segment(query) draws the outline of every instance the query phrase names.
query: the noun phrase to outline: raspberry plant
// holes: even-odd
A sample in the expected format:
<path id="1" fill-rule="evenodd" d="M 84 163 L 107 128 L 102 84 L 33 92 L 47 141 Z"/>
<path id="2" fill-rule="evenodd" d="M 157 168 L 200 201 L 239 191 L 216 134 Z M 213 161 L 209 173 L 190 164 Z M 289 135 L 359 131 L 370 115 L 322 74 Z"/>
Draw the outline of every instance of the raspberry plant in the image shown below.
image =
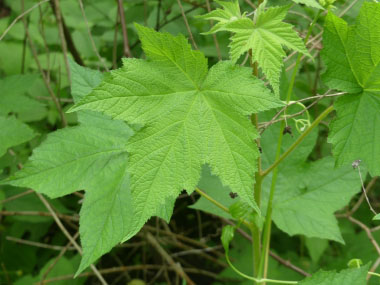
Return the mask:
<path id="1" fill-rule="evenodd" d="M 221 238 L 226 260 L 231 269 L 248 284 L 366 284 L 367 276 L 378 275 L 370 270 L 371 263 L 349 262 L 349 268 L 338 272 L 321 270 L 303 280 L 287 280 L 280 276 L 272 277 L 270 262 L 271 239 L 273 227 L 291 236 L 299 235 L 307 245 L 312 259 L 319 259 L 322 253 L 312 247 L 319 245 L 325 249 L 329 240 L 345 244 L 335 213 L 347 206 L 354 195 L 362 191 L 370 209 L 377 216 L 367 196 L 363 178 L 380 176 L 380 3 L 364 2 L 353 25 L 335 14 L 334 1 L 295 0 L 291 4 L 279 6 L 266 0 L 257 2 L 254 12 L 242 12 L 238 0 L 230 1 L 216 1 L 219 6 L 205 14 L 195 17 L 199 23 L 214 22 L 213 26 L 202 37 L 229 33 L 229 58 L 211 63 L 202 51 L 194 50 L 182 33 L 176 36 L 138 24 L 134 24 L 145 58 L 123 58 L 121 68 L 104 73 L 81 66 L 72 59 L 67 60 L 71 82 L 70 91 L 74 104 L 65 114 L 77 113 L 77 124 L 48 133 L 19 171 L 10 170 L 0 184 L 32 189 L 53 199 L 84 189 L 85 194 L 80 213 L 80 236 L 83 253 L 76 275 L 80 274 L 117 245 L 134 237 L 153 216 L 170 222 L 177 197 L 182 193 L 201 195 L 191 208 L 218 216 L 231 221 L 222 229 Z M 36 79 L 32 76 L 13 75 L 0 80 L 0 155 L 4 155 L 10 148 L 32 140 L 37 134 L 23 118 L 23 110 L 13 107 L 16 99 L 37 108 L 25 94 L 25 83 Z M 331 104 L 318 105 L 320 109 L 311 115 L 306 104 L 295 97 L 296 80 L 300 74 L 302 58 L 314 63 L 316 59 L 309 50 L 311 36 L 318 22 L 324 22 L 321 52 L 324 69 L 321 82 L 330 89 L 324 95 L 308 96 L 318 100 L 333 98 Z M 250 274 L 238 267 L 230 247 L 238 229 L 251 231 L 252 248 Z M 301 36 L 285 19 L 292 7 L 300 4 L 314 12 L 314 18 Z M 327 140 L 333 150 L 324 150 L 324 155 L 312 156 L 317 140 L 322 137 L 318 127 L 331 117 Z M 288 79 L 284 59 L 292 50 L 298 54 Z"/>

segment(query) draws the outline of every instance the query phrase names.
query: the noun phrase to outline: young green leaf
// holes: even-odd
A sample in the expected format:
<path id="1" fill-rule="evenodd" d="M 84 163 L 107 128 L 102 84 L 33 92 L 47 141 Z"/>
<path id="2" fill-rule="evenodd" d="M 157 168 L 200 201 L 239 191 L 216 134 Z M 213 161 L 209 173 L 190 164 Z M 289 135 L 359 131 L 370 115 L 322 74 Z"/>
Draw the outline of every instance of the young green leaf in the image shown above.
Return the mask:
<path id="1" fill-rule="evenodd" d="M 212 27 L 210 31 L 205 34 L 215 33 L 219 31 L 223 31 L 225 26 L 228 24 L 243 18 L 245 18 L 245 14 L 241 15 L 240 7 L 238 1 L 214 1 L 224 8 L 222 9 L 218 8 L 208 13 L 208 14 L 196 16 L 198 18 L 208 20 L 214 20 L 218 22 Z"/>
<path id="2" fill-rule="evenodd" d="M 149 60 L 124 59 L 124 67 L 111 73 L 102 84 L 75 106 L 73 110 L 89 109 L 105 113 L 116 119 L 123 119 L 132 124 L 136 123 L 146 125 L 127 142 L 127 149 L 131 153 L 129 168 L 131 175 L 131 183 L 132 195 L 137 201 L 141 201 L 136 210 L 141 213 L 141 222 L 145 222 L 168 197 L 176 197 L 182 189 L 193 190 L 198 182 L 202 165 L 208 163 L 215 174 L 220 176 L 224 184 L 228 185 L 248 203 L 259 211 L 253 199 L 252 190 L 257 159 L 259 155 L 257 148 L 253 141 L 258 135 L 248 118 L 250 114 L 283 105 L 258 79 L 252 77 L 250 68 L 235 66 L 229 62 L 220 62 L 207 71 L 207 59 L 198 51 L 193 51 L 185 38 L 181 35 L 175 37 L 166 33 L 158 33 L 151 29 L 136 25 L 142 45 Z"/>
<path id="3" fill-rule="evenodd" d="M 336 166 L 347 165 L 360 158 L 367 167 L 372 176 L 380 175 L 380 147 L 378 143 L 380 139 L 380 46 L 380 3 L 364 3 L 354 26 L 350 27 L 341 19 L 331 13 L 327 16 L 325 25 L 323 58 L 327 66 L 327 70 L 323 77 L 324 82 L 331 88 L 350 93 L 338 99 L 334 105 L 338 115 L 331 125 L 331 131 L 329 135 L 329 142 L 333 144 L 333 153 L 336 159 Z"/>
<path id="4" fill-rule="evenodd" d="M 380 214 L 378 214 L 374 216 L 373 219 L 374 220 L 380 220 Z"/>
<path id="5" fill-rule="evenodd" d="M 292 29 L 292 25 L 284 22 L 283 21 L 290 7 L 289 5 L 278 7 L 271 7 L 265 10 L 267 1 L 265 0 L 255 12 L 255 15 L 253 20 L 244 15 L 240 16 L 236 15 L 232 16 L 231 7 L 231 2 L 227 7 L 226 2 L 218 2 L 225 10 L 218 9 L 202 16 L 203 19 L 210 20 L 208 19 L 219 21 L 210 31 L 211 34 L 220 31 L 227 31 L 235 34 L 231 37 L 230 50 L 231 61 L 235 62 L 239 59 L 241 55 L 251 50 L 252 54 L 252 60 L 257 61 L 260 67 L 272 86 L 277 95 L 279 92 L 279 79 L 283 63 L 283 59 L 286 55 L 282 47 L 283 46 L 310 56 L 303 42 L 296 32 Z M 238 1 L 234 0 L 235 5 L 238 5 Z M 223 17 L 221 11 L 225 11 Z"/>
<path id="6" fill-rule="evenodd" d="M 233 240 L 234 236 L 235 229 L 234 227 L 230 225 L 227 225 L 223 227 L 222 232 L 221 238 L 222 244 L 227 255 L 228 255 L 229 249 L 229 245 L 232 240 Z"/>

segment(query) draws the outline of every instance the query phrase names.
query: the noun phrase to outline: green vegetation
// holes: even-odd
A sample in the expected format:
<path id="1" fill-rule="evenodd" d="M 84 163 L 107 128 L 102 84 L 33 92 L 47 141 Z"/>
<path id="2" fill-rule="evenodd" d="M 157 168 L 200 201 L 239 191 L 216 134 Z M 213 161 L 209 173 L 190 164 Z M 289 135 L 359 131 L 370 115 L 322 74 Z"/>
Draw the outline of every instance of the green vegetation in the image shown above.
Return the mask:
<path id="1" fill-rule="evenodd" d="M 380 260 L 378 198 L 380 167 L 380 5 L 377 1 L 313 0 L 216 1 L 206 0 L 135 0 L 131 1 L 77 0 L 4 0 L 0 5 L 0 284 L 271 284 L 340 285 L 378 284 Z"/>

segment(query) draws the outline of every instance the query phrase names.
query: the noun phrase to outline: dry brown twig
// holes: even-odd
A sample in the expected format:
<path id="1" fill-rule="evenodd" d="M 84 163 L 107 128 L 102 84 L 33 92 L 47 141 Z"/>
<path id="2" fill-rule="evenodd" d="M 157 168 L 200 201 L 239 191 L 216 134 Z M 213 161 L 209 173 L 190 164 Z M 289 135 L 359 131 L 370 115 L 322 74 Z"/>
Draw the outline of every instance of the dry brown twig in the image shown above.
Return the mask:
<path id="1" fill-rule="evenodd" d="M 26 191 L 19 194 L 14 195 L 9 197 L 5 199 L 0 201 L 0 204 L 4 204 L 17 199 L 30 194 L 35 192 L 33 191 L 35 190 L 30 189 Z"/>
<path id="2" fill-rule="evenodd" d="M 59 254 L 55 259 L 49 266 L 42 276 L 40 284 L 43 285 L 44 283 L 44 281 L 53 268 L 55 267 L 58 262 L 63 256 L 70 247 L 71 243 L 70 240 L 64 248 L 63 246 Z M 79 230 L 73 237 L 74 241 L 75 240 L 79 237 Z"/>
<path id="3" fill-rule="evenodd" d="M 363 192 L 362 194 L 358 200 L 352 208 L 347 214 L 352 216 L 359 208 L 363 202 L 365 198 L 365 196 Z M 378 178 L 377 176 L 373 178 L 372 178 L 370 182 L 367 184 L 366 191 L 367 194 L 372 190 Z"/>
<path id="4" fill-rule="evenodd" d="M 313 106 L 321 100 L 325 98 L 341 96 L 346 94 L 348 94 L 344 92 L 340 92 L 332 94 L 327 94 L 332 90 L 328 90 L 325 94 L 313 96 L 301 99 L 296 101 L 292 101 L 281 109 L 281 110 L 277 112 L 275 116 L 269 121 L 260 123 L 259 126 L 261 130 L 260 134 L 262 134 L 265 130 L 267 128 L 271 125 L 280 121 L 296 117 L 303 114 L 304 113 Z M 284 111 L 286 109 L 290 106 L 298 103 L 306 101 L 313 100 L 313 99 L 317 99 L 309 105 L 304 109 L 301 111 L 291 115 L 287 115 L 287 116 L 280 119 L 277 119 Z"/>
<path id="5" fill-rule="evenodd" d="M 43 78 L 43 81 L 58 111 L 59 112 L 63 127 L 67 127 L 67 121 L 62 109 L 60 102 L 58 98 L 54 92 L 50 84 L 50 82 L 42 68 L 40 61 L 39 62 L 37 51 L 35 47 L 32 39 L 29 32 L 28 25 L 25 19 L 26 18 L 22 18 L 24 25 L 25 33 L 27 38 L 35 61 L 37 65 L 38 69 L 41 74 Z"/>
<path id="6" fill-rule="evenodd" d="M 364 230 L 367 236 L 371 243 L 374 247 L 379 257 L 378 258 L 371 268 L 369 272 L 374 272 L 380 264 L 380 247 L 376 240 L 372 234 L 375 228 L 371 229 L 364 224 L 360 221 L 352 217 L 352 216 L 359 208 L 362 203 L 366 199 L 369 206 L 372 211 L 376 213 L 373 209 L 368 199 L 367 193 L 372 189 L 376 182 L 378 177 L 373 177 L 367 185 L 367 189 L 365 189 L 361 175 L 359 165 L 360 161 L 356 161 L 353 163 L 353 167 L 358 169 L 360 177 L 361 183 L 362 194 L 358 201 L 355 204 L 352 209 L 344 214 L 336 214 L 336 218 L 346 218 L 352 223 L 358 226 L 363 230 Z M 366 279 L 369 280 L 373 276 L 369 274 Z"/>
<path id="7" fill-rule="evenodd" d="M 160 270 L 164 267 L 162 265 L 150 264 L 144 264 L 146 265 L 141 265 L 123 266 L 104 269 L 99 270 L 101 274 L 110 274 L 117 273 L 125 271 L 129 271 L 144 270 L 144 269 L 151 270 Z M 205 270 L 194 268 L 184 268 L 183 270 L 188 273 L 199 274 L 211 277 L 221 281 L 239 282 L 239 280 L 230 278 L 224 278 L 216 274 L 214 274 Z M 46 284 L 58 281 L 65 280 L 73 279 L 74 275 L 64 275 L 57 277 L 51 278 L 44 281 L 44 284 Z M 92 276 L 95 274 L 91 272 L 86 272 L 78 275 L 77 278 Z M 175 269 L 170 267 L 165 266 L 165 270 L 175 271 Z M 34 284 L 39 285 L 39 282 Z"/>
<path id="8" fill-rule="evenodd" d="M 177 0 L 178 5 L 180 9 L 182 16 L 184 20 L 185 25 L 189 35 L 189 37 L 193 45 L 194 49 L 198 50 L 198 48 L 193 36 L 192 32 L 187 19 L 185 12 L 181 3 L 181 0 Z"/>
<path id="9" fill-rule="evenodd" d="M 213 39 L 217 53 L 218 59 L 221 60 L 222 58 L 220 49 L 219 44 L 217 37 L 215 33 L 212 34 L 213 38 Z M 210 2 L 209 0 L 206 0 L 206 5 L 208 13 L 209 12 L 211 11 Z M 214 24 L 213 20 L 209 20 L 210 24 L 211 28 L 212 28 Z"/>
<path id="10" fill-rule="evenodd" d="M 52 217 L 52 214 L 48 212 L 32 211 L 0 211 L 0 217 L 1 215 L 6 216 L 39 216 Z M 71 216 L 57 213 L 57 215 L 58 217 L 63 219 L 75 221 L 79 221 L 79 217 L 75 216 Z"/>
<path id="11" fill-rule="evenodd" d="M 53 4 L 54 8 L 55 15 L 58 27 L 59 34 L 64 60 L 66 70 L 69 84 L 71 85 L 71 79 L 70 68 L 68 60 L 67 45 L 66 40 L 64 34 L 64 30 L 63 25 L 62 16 L 60 8 L 59 0 L 51 0 Z"/>
<path id="12" fill-rule="evenodd" d="M 129 46 L 128 35 L 126 24 L 125 14 L 124 11 L 123 4 L 122 0 L 118 0 L 118 6 L 120 17 L 121 26 L 122 30 L 123 37 L 124 51 L 124 55 L 127 57 L 133 57 L 131 50 Z"/>
<path id="13" fill-rule="evenodd" d="M 157 251 L 171 267 L 175 270 L 177 274 L 183 278 L 190 285 L 195 285 L 195 284 L 185 272 L 179 263 L 176 263 L 173 259 L 161 246 L 158 242 L 153 236 L 153 235 L 148 232 L 146 236 L 147 239 Z"/>
<path id="14" fill-rule="evenodd" d="M 90 27 L 86 16 L 82 0 L 78 0 L 82 15 L 84 19 L 87 30 L 91 44 L 93 50 L 95 54 L 98 58 L 99 60 L 102 64 L 105 70 L 108 72 L 109 70 L 103 58 L 101 57 L 93 39 Z"/>
<path id="15" fill-rule="evenodd" d="M 41 5 L 45 3 L 51 1 L 49 0 L 44 0 L 37 3 L 27 10 L 23 12 L 12 21 L 12 22 L 3 33 L 0 37 L 0 41 L 2 40 L 15 24 L 26 15 L 28 14 Z"/>
<path id="16" fill-rule="evenodd" d="M 31 246 L 37 247 L 54 250 L 59 251 L 63 249 L 64 247 L 62 246 L 52 245 L 38 242 L 32 241 L 27 240 L 14 237 L 10 236 L 6 236 L 6 240 L 8 240 L 16 243 L 23 244 Z M 69 250 L 75 250 L 75 248 L 71 247 L 66 248 Z"/>

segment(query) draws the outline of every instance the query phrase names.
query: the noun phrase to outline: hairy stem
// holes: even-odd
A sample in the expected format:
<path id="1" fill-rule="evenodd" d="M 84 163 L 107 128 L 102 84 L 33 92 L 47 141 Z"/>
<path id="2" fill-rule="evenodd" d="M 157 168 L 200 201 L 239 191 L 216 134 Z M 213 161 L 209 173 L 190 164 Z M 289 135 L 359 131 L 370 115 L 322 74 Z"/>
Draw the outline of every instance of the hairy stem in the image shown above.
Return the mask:
<path id="1" fill-rule="evenodd" d="M 216 206 L 222 210 L 227 213 L 230 213 L 229 209 L 214 199 L 206 193 L 197 187 L 195 190 L 198 194 L 205 198 Z M 242 224 L 246 225 L 249 228 L 251 228 L 251 223 L 245 220 L 242 220 Z"/>
<path id="2" fill-rule="evenodd" d="M 292 145 L 282 156 L 281 151 L 285 125 L 286 127 L 286 121 L 282 121 L 277 145 L 275 162 L 265 171 L 261 173 L 263 179 L 269 172 L 273 170 L 273 174 L 272 179 L 265 221 L 263 235 L 263 245 L 257 277 L 261 278 L 266 276 L 267 272 L 269 254 L 272 218 L 272 210 L 275 191 L 278 173 L 277 165 L 292 152 L 315 127 L 324 118 L 333 110 L 332 106 L 324 111 L 313 123 Z M 296 61 L 295 67 L 293 71 L 287 92 L 286 100 L 286 104 L 289 104 L 293 90 L 295 80 L 301 60 L 302 54 L 299 54 Z M 309 27 L 307 34 L 304 40 L 305 46 L 320 15 L 321 11 L 318 11 Z M 286 108 L 284 112 L 286 116 Z"/>

